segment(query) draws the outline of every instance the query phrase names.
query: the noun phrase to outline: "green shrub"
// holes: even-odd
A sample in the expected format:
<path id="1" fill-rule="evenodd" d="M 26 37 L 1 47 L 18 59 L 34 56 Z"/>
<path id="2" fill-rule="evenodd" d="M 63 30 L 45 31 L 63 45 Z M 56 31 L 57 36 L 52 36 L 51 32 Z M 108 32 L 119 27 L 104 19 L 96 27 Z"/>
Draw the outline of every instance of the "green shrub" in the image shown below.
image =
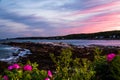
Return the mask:
<path id="1" fill-rule="evenodd" d="M 102 52 L 99 48 L 96 48 L 95 51 L 96 55 L 95 53 L 95 58 L 93 62 L 93 66 L 95 71 L 96 71 L 95 78 L 94 76 L 93 80 L 120 80 L 120 56 L 113 53 L 111 53 L 107 55 L 101 55 L 101 51 Z"/>
<path id="2" fill-rule="evenodd" d="M 71 49 L 67 48 L 69 49 L 63 49 L 61 54 L 60 55 L 60 56 L 55 57 L 54 54 L 52 54 L 50 55 L 52 59 L 57 66 L 56 71 L 56 73 L 54 77 L 55 80 L 89 80 L 93 77 L 95 72 L 94 72 L 92 67 L 91 64 L 92 64 L 89 60 L 85 59 L 82 59 L 78 58 L 74 59 L 72 58 L 72 54 Z"/>
<path id="3" fill-rule="evenodd" d="M 49 77 L 50 78 L 47 72 L 48 71 L 42 70 L 38 70 L 37 66 L 39 65 L 36 63 L 31 63 L 33 64 L 29 63 L 25 65 L 16 64 L 10 65 L 7 70 L 3 73 L 3 76 L 1 76 L 0 75 L 1 79 L 6 80 L 43 80 L 47 77 Z"/>
<path id="4" fill-rule="evenodd" d="M 72 75 L 68 73 L 73 71 L 71 71 L 71 67 L 70 66 L 72 65 L 70 65 L 72 61 L 72 57 L 71 59 L 72 55 L 72 54 L 70 50 L 71 49 L 66 49 L 62 50 L 62 53 L 60 55 L 60 56 L 55 57 L 54 54 L 52 54 L 50 55 L 54 63 L 57 65 L 56 70 L 55 80 L 60 80 L 64 79 L 63 80 L 68 78 Z"/>
<path id="5" fill-rule="evenodd" d="M 108 63 L 108 66 L 110 71 L 110 75 L 109 75 L 111 79 L 112 80 L 120 80 L 120 55 L 117 55 L 112 61 Z"/>
<path id="6" fill-rule="evenodd" d="M 20 64 L 22 63 L 18 64 L 17 63 L 9 66 L 0 76 L 0 80 L 120 80 L 120 56 L 119 54 L 117 55 L 113 53 L 111 53 L 107 55 L 101 55 L 102 52 L 103 51 L 98 48 L 96 48 L 94 52 L 95 52 L 94 57 L 94 61 L 92 62 L 89 60 L 85 58 L 72 58 L 72 54 L 71 49 L 67 48 L 68 49 L 63 49 L 61 54 L 58 56 L 54 56 L 54 54 L 50 54 L 51 58 L 56 65 L 56 70 L 53 75 L 52 73 L 49 69 L 48 71 L 44 70 L 40 70 L 36 67 L 38 67 L 38 64 L 36 63 L 32 63 L 28 62 L 26 65 Z"/>

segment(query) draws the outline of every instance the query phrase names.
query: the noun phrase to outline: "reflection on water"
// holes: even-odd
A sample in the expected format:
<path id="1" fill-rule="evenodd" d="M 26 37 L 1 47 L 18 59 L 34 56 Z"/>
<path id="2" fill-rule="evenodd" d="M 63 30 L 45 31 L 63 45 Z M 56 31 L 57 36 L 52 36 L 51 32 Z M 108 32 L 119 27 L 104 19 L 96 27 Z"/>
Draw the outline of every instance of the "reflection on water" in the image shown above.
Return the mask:
<path id="1" fill-rule="evenodd" d="M 34 43 L 41 42 L 62 42 L 75 45 L 85 45 L 85 46 L 93 44 L 98 45 L 111 46 L 120 46 L 120 40 L 38 40 L 40 39 L 36 40 L 32 40 L 28 39 L 30 40 L 9 40 L 5 42 L 12 42 L 10 41 L 17 42 L 36 42 Z"/>

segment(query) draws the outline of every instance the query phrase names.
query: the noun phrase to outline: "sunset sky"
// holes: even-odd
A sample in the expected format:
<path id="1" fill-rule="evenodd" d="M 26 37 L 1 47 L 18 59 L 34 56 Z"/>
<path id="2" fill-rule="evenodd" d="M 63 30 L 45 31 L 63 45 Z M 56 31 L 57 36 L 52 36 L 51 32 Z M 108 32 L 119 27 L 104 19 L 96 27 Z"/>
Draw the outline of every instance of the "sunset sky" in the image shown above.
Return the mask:
<path id="1" fill-rule="evenodd" d="M 0 38 L 12 38 L 16 37 L 43 36 L 54 36 L 71 34 L 84 33 L 91 33 L 103 31 L 118 30 L 120 30 L 120 0 L 0 0 Z"/>

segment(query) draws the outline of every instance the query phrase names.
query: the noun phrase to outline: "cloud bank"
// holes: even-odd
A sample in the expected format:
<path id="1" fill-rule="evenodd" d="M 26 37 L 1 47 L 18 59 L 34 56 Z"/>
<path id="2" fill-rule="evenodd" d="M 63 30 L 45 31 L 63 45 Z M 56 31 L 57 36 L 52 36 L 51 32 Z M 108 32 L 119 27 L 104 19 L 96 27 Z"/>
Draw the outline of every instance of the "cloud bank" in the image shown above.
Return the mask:
<path id="1" fill-rule="evenodd" d="M 120 30 L 120 1 L 118 0 L 26 0 L 22 1 L 18 0 L 1 0 L 0 3 L 0 38 L 22 37 L 31 36 L 52 36 L 63 35 L 79 33 L 90 33 L 103 31 L 114 30 Z"/>

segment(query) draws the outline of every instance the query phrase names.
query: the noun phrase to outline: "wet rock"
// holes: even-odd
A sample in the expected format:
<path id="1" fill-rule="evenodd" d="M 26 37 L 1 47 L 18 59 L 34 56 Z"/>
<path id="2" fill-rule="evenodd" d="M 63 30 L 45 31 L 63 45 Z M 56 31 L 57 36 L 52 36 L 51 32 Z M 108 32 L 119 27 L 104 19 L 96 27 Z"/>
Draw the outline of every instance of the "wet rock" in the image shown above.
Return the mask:
<path id="1" fill-rule="evenodd" d="M 71 45 L 64 43 L 50 43 L 52 42 L 48 43 L 38 43 L 26 42 L 22 43 L 14 42 L 9 42 L 11 43 L 7 43 L 5 44 L 9 45 L 22 48 L 20 51 L 24 51 L 25 49 L 29 49 L 32 54 L 27 54 L 26 57 L 21 57 L 23 56 L 19 57 L 18 63 L 19 62 L 20 62 L 24 64 L 26 64 L 26 63 L 29 59 L 32 62 L 37 62 L 39 65 L 39 69 L 55 69 L 55 68 L 54 64 L 55 65 L 52 61 L 49 55 L 52 53 L 56 56 L 61 55 L 59 54 L 63 51 L 61 50 L 67 48 L 72 48 L 73 57 L 72 55 L 73 58 L 79 57 L 77 58 L 88 58 L 89 60 L 93 60 L 95 52 L 96 51 L 94 51 L 96 47 L 100 48 L 102 51 L 102 55 L 108 54 L 110 53 L 114 53 L 118 54 L 120 49 L 120 47 L 110 46 L 93 45 L 85 46 L 77 46 Z"/>
<path id="2" fill-rule="evenodd" d="M 13 56 L 18 56 L 18 53 L 12 53 Z"/>

